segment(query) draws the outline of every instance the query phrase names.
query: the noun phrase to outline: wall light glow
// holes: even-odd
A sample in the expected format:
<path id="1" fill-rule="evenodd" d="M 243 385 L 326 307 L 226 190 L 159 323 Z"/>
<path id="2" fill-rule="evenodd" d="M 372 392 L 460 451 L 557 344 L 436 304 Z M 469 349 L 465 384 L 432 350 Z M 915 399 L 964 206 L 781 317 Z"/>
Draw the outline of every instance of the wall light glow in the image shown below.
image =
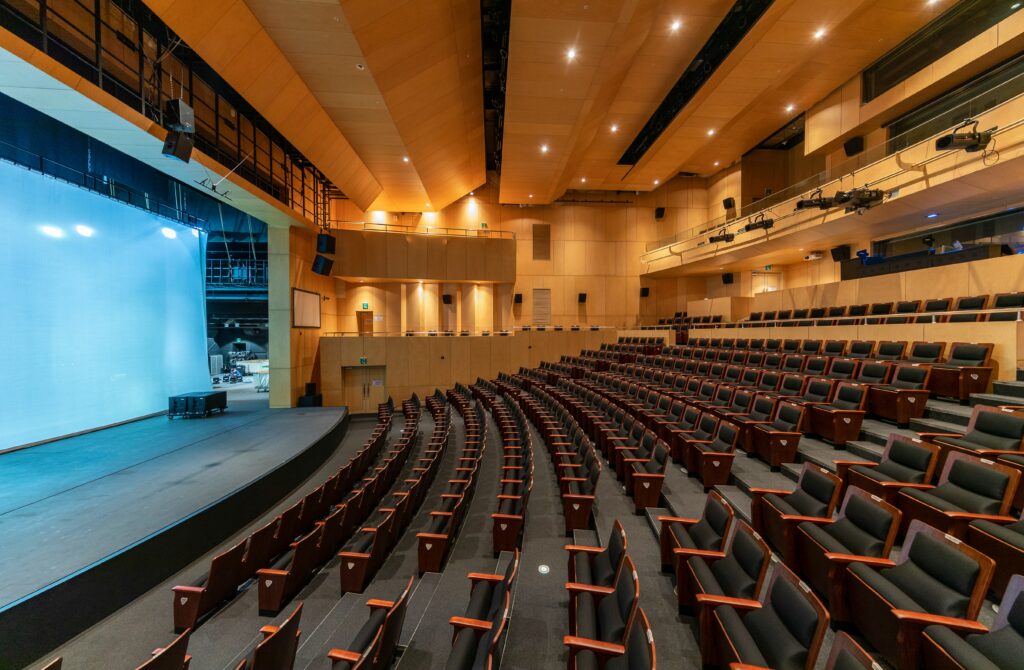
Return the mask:
<path id="1" fill-rule="evenodd" d="M 167 227 L 162 227 L 160 232 L 165 238 L 170 239 L 176 239 L 177 235 L 176 231 Z"/>
<path id="2" fill-rule="evenodd" d="M 379 210 L 371 212 L 371 216 L 374 223 L 384 223 L 386 212 Z"/>
<path id="3" fill-rule="evenodd" d="M 53 238 L 62 238 L 66 235 L 63 230 L 55 226 L 48 225 L 40 226 L 40 230 L 43 234 Z"/>
<path id="4" fill-rule="evenodd" d="M 77 224 L 75 227 L 75 231 L 81 236 L 88 238 L 93 236 L 94 232 L 94 229 L 88 226 L 81 224 Z"/>

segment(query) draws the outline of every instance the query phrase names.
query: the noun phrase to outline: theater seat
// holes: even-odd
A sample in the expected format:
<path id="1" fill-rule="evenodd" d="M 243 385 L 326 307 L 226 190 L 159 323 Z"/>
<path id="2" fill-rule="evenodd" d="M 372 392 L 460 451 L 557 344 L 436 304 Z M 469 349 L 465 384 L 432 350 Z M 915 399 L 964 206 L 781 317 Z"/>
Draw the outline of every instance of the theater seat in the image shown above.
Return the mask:
<path id="1" fill-rule="evenodd" d="M 626 468 L 625 486 L 627 493 L 633 498 L 635 511 L 639 514 L 647 507 L 657 507 L 660 501 L 661 492 L 667 466 L 670 459 L 670 455 L 667 446 L 658 439 L 651 450 L 650 455 L 646 458 L 623 458 Z"/>
<path id="2" fill-rule="evenodd" d="M 838 502 L 841 488 L 841 483 L 838 477 L 824 468 L 804 463 L 796 488 L 793 492 L 752 487 L 749 491 L 752 497 L 751 508 L 752 525 L 784 558 L 789 559 L 794 556 L 793 539 L 798 524 L 806 520 L 830 519 Z"/>
<path id="3" fill-rule="evenodd" d="M 1013 496 L 1019 483 L 1020 473 L 1012 468 L 999 465 L 988 459 L 977 458 L 955 451 L 947 459 L 936 486 L 929 488 L 906 488 L 901 490 L 896 503 L 904 514 L 903 529 L 914 519 L 918 519 L 953 536 L 962 540 L 966 538 L 967 526 L 972 520 L 985 520 L 1006 523 L 1013 522 L 1013 518 L 1007 516 Z"/>
<path id="4" fill-rule="evenodd" d="M 292 613 L 280 626 L 268 625 L 261 627 L 260 632 L 264 637 L 258 644 L 249 659 L 243 659 L 233 670 L 279 670 L 293 667 L 299 639 L 301 635 L 299 626 L 303 604 L 300 603 Z"/>
<path id="5" fill-rule="evenodd" d="M 697 595 L 698 601 L 704 604 L 700 623 L 702 660 L 705 665 L 724 665 L 735 662 L 781 670 L 810 670 L 814 667 L 829 621 L 829 614 L 807 585 L 802 582 L 786 567 L 780 565 L 773 574 L 766 593 L 761 600 L 733 599 L 707 594 Z"/>
<path id="6" fill-rule="evenodd" d="M 187 655 L 187 648 L 191 630 L 186 630 L 165 647 L 154 650 L 151 659 L 138 666 L 136 670 L 188 670 L 191 662 L 191 656 Z M 47 666 L 41 670 L 61 670 L 60 658 L 52 664 Z"/>
<path id="7" fill-rule="evenodd" d="M 907 349 L 907 342 L 903 341 L 883 341 L 878 344 L 877 350 L 873 357 L 878 360 L 902 360 Z"/>
<path id="8" fill-rule="evenodd" d="M 467 576 L 471 584 L 470 599 L 463 614 L 464 618 L 487 621 L 491 620 L 504 605 L 506 596 L 511 590 L 518 574 L 520 559 L 519 549 L 516 549 L 503 574 L 495 574 L 471 572 Z"/>
<path id="9" fill-rule="evenodd" d="M 662 571 L 672 569 L 676 563 L 674 550 L 679 548 L 706 551 L 720 551 L 731 528 L 735 517 L 734 510 L 716 490 L 708 493 L 702 514 L 699 519 L 665 516 L 659 516 L 660 529 L 659 538 Z"/>
<path id="10" fill-rule="evenodd" d="M 868 409 L 871 414 L 894 422 L 900 427 L 906 427 L 911 419 L 923 417 L 929 395 L 928 385 L 932 367 L 918 364 L 897 365 L 892 381 L 887 384 L 877 384 L 869 387 Z"/>
<path id="11" fill-rule="evenodd" d="M 1016 321 L 1020 320 L 1021 312 L 1024 311 L 1024 292 L 1017 292 L 1015 293 L 1005 293 L 996 295 L 990 307 L 992 309 L 1014 309 L 1015 311 L 992 313 L 988 315 L 988 321 Z"/>
<path id="12" fill-rule="evenodd" d="M 656 661 L 654 635 L 643 609 L 639 608 L 627 635 L 625 648 L 621 650 L 610 646 L 599 650 L 587 647 L 593 646 L 584 641 L 566 640 L 570 653 L 568 664 L 569 670 L 597 670 L 601 668 L 605 670 L 656 670 Z"/>
<path id="13" fill-rule="evenodd" d="M 842 460 L 834 461 L 837 469 L 837 474 L 843 482 L 844 487 L 857 487 L 880 497 L 890 504 L 895 505 L 901 489 L 912 487 L 928 488 L 934 475 L 938 460 L 938 448 L 934 445 L 917 438 L 910 438 L 890 432 L 880 463 Z"/>
<path id="14" fill-rule="evenodd" d="M 497 667 L 500 654 L 499 643 L 506 630 L 511 604 L 511 592 L 505 591 L 502 606 L 496 610 L 489 620 L 479 620 L 462 617 L 452 617 L 448 620 L 454 629 L 451 651 L 444 669 L 448 670 L 473 670 L 477 668 L 489 669 Z"/>
<path id="15" fill-rule="evenodd" d="M 748 525 L 738 520 L 727 550 L 719 551 L 681 547 L 673 548 L 677 596 L 680 612 L 687 611 L 696 604 L 696 595 L 703 593 L 753 600 L 761 590 L 771 562 L 771 551 L 762 538 Z"/>
<path id="16" fill-rule="evenodd" d="M 927 314 L 931 313 L 944 312 L 949 311 L 952 304 L 952 298 L 937 299 L 929 300 L 925 302 L 921 311 L 924 315 L 916 317 L 915 323 L 931 323 L 944 320 L 944 316 L 931 316 Z"/>
<path id="17" fill-rule="evenodd" d="M 688 474 L 699 479 L 705 490 L 717 485 L 726 484 L 729 479 L 740 432 L 737 426 L 727 421 L 720 421 L 711 439 L 707 441 L 688 441 L 688 450 L 685 454 L 685 465 Z"/>
<path id="18" fill-rule="evenodd" d="M 844 584 L 841 574 L 849 563 L 862 557 L 875 558 L 888 558 L 900 525 L 901 513 L 897 508 L 857 487 L 847 488 L 843 503 L 835 519 L 800 522 L 795 537 L 794 568 L 828 604 L 833 615 L 845 619 L 845 593 L 840 589 Z"/>
<path id="19" fill-rule="evenodd" d="M 568 576 L 570 582 L 595 585 L 605 587 L 612 585 L 623 564 L 628 546 L 627 536 L 620 522 L 616 518 L 605 547 L 595 547 L 575 545 L 567 545 L 563 548 L 569 553 L 568 566 Z"/>
<path id="20" fill-rule="evenodd" d="M 370 599 L 365 602 L 369 610 L 368 618 L 345 649 L 333 647 L 327 654 L 334 670 L 364 670 L 389 668 L 392 663 L 404 623 L 408 599 L 414 579 L 410 578 L 397 600 Z"/>
<path id="21" fill-rule="evenodd" d="M 953 311 L 958 312 L 964 311 L 981 310 L 987 309 L 988 295 L 980 295 L 982 296 L 961 297 L 957 300 L 956 305 Z M 947 317 L 948 322 L 974 322 L 981 321 L 983 315 L 975 313 L 969 314 L 953 314 Z"/>
<path id="22" fill-rule="evenodd" d="M 868 397 L 868 387 L 853 383 L 840 382 L 830 403 L 808 403 L 808 426 L 811 431 L 837 447 L 844 447 L 847 441 L 859 438 L 861 424 L 865 415 Z"/>
<path id="23" fill-rule="evenodd" d="M 1013 670 L 1020 667 L 1024 656 L 1024 576 L 1016 575 L 999 606 L 998 614 L 990 630 L 978 623 L 971 626 L 960 624 L 952 626 L 938 624 L 924 628 L 922 644 L 922 665 L 930 670 Z"/>
<path id="24" fill-rule="evenodd" d="M 1008 523 L 1003 523 L 991 520 L 973 520 L 967 528 L 967 542 L 995 561 L 996 565 L 991 588 L 997 594 L 1003 594 L 1013 574 L 1024 572 L 1024 515 L 1021 519 Z"/>
<path id="25" fill-rule="evenodd" d="M 880 657 L 900 670 L 914 670 L 919 667 L 922 629 L 936 623 L 973 628 L 991 579 L 994 562 L 976 550 L 919 521 L 915 521 L 911 526 L 899 557 L 896 561 L 880 558 L 850 563 L 845 574 L 849 620 L 879 653 Z"/>
<path id="26" fill-rule="evenodd" d="M 580 651 L 586 648 L 595 651 L 607 645 L 614 645 L 620 655 L 624 649 L 627 633 L 638 609 L 639 581 L 635 566 L 628 554 L 612 586 L 606 587 L 569 582 L 565 586 L 569 594 L 569 635 L 565 640 L 566 647 Z M 590 646 L 579 640 L 591 641 Z"/>
<path id="27" fill-rule="evenodd" d="M 774 470 L 778 470 L 783 463 L 794 462 L 801 435 L 800 427 L 804 419 L 805 406 L 785 401 L 777 403 L 773 419 L 770 424 L 756 424 L 750 427 L 750 444 L 752 452 L 764 460 Z"/>
<path id="28" fill-rule="evenodd" d="M 948 357 L 944 362 L 933 364 L 928 388 L 935 395 L 953 398 L 966 405 L 972 393 L 983 393 L 987 390 L 993 370 L 990 362 L 993 347 L 991 343 L 980 344 L 976 343 L 953 343 L 950 348 Z"/>
<path id="29" fill-rule="evenodd" d="M 1013 408 L 1001 408 L 979 405 L 974 408 L 965 433 L 961 435 L 950 433 L 919 433 L 921 438 L 938 446 L 940 453 L 940 467 L 949 451 L 960 451 L 971 455 L 997 457 L 1021 451 L 1024 446 L 1024 413 Z"/>

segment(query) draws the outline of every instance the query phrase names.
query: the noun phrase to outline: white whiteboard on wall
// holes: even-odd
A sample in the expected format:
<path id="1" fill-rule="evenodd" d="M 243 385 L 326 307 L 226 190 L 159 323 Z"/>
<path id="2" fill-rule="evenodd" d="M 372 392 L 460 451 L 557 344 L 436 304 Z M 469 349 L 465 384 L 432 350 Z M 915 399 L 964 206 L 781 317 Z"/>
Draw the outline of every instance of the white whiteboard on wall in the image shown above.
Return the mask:
<path id="1" fill-rule="evenodd" d="M 293 288 L 292 295 L 292 305 L 293 327 L 302 328 L 321 328 L 321 297 L 319 293 L 311 292 Z"/>

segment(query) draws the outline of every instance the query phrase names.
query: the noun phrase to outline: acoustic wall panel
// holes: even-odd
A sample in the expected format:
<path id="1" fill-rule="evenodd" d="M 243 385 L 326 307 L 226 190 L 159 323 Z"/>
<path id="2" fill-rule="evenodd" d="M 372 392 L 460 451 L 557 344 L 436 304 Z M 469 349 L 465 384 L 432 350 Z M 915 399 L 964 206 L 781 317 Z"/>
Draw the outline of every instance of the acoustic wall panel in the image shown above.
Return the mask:
<path id="1" fill-rule="evenodd" d="M 136 418 L 166 409 L 168 395 L 210 389 L 206 341 L 204 274 L 205 235 L 149 213 L 9 164 L 0 163 L 0 321 L 0 350 L 4 353 L 0 376 L 0 449 L 41 441 Z"/>

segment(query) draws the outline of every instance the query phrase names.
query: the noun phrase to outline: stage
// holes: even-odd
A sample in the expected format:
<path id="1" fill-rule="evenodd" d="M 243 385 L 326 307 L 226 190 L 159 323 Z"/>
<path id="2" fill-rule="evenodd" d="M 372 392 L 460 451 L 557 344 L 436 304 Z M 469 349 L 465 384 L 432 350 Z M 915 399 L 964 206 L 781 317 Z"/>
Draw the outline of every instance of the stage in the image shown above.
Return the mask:
<path id="1" fill-rule="evenodd" d="M 295 487 L 336 449 L 349 421 L 345 408 L 268 409 L 265 396 L 231 395 L 227 412 L 204 419 L 173 420 L 160 416 L 0 455 L 0 644 L 0 649 L 39 649 L 63 641 L 165 578 L 254 518 Z M 36 621 L 58 629 L 40 639 Z"/>

